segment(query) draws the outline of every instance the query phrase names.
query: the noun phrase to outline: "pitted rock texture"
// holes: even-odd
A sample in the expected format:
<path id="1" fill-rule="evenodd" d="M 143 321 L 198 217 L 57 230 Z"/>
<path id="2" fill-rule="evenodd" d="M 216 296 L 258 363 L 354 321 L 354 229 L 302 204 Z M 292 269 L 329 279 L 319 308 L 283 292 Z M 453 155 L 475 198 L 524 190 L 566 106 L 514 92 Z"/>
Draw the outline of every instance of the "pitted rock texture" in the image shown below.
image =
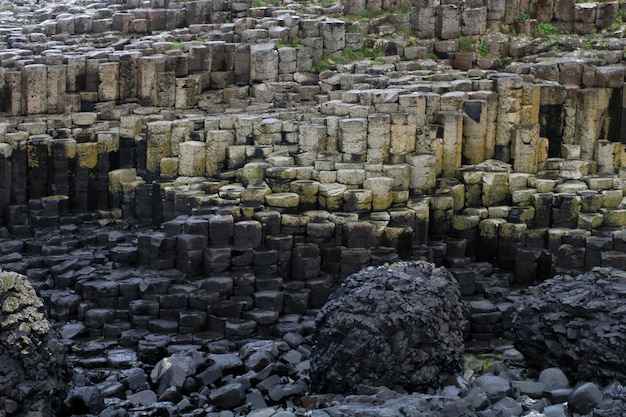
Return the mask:
<path id="1" fill-rule="evenodd" d="M 559 275 L 525 291 L 514 315 L 513 329 L 516 340 L 516 347 L 523 353 L 529 364 L 539 368 L 549 365 L 557 365 L 576 380 L 593 380 L 604 382 L 626 379 L 626 359 L 623 353 L 626 340 L 626 272 L 618 269 L 597 267 L 588 272 L 573 277 L 568 275 Z"/>
<path id="2" fill-rule="evenodd" d="M 401 262 L 375 268 L 370 267 L 348 277 L 342 287 L 334 293 L 316 318 L 315 346 L 312 353 L 310 374 L 313 389 L 322 392 L 352 392 L 360 386 L 374 386 L 401 387 L 409 391 L 422 391 L 438 387 L 449 374 L 461 371 L 463 363 L 465 310 L 457 281 L 445 268 L 438 268 L 429 262 L 420 261 L 416 262 Z"/>
<path id="3" fill-rule="evenodd" d="M 65 396 L 65 347 L 55 335 L 54 330 L 45 315 L 43 303 L 25 276 L 12 272 L 0 270 L 0 409 L 5 411 L 7 416 L 15 416 L 38 415 L 44 417 L 53 417 L 59 409 L 60 402 Z"/>

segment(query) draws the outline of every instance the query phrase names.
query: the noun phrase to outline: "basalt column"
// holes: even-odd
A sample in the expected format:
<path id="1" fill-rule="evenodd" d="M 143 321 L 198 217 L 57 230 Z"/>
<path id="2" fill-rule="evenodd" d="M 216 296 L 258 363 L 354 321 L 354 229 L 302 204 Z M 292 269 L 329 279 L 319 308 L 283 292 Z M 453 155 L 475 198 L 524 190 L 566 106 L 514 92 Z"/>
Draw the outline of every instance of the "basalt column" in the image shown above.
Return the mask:
<path id="1" fill-rule="evenodd" d="M 538 168 L 539 151 L 540 139 L 539 134 L 540 130 L 538 124 L 521 124 L 516 126 L 511 130 L 512 144 L 512 153 L 514 172 L 536 173 Z"/>
<path id="2" fill-rule="evenodd" d="M 42 64 L 31 64 L 24 67 L 21 72 L 22 100 L 22 112 L 25 115 L 40 114 L 48 112 L 48 99 L 47 76 L 47 66 Z"/>
<path id="3" fill-rule="evenodd" d="M 28 201 L 27 193 L 28 183 L 27 173 L 28 171 L 28 156 L 26 146 L 28 135 L 24 132 L 18 132 L 5 135 L 4 141 L 11 145 L 12 149 L 11 160 L 12 164 L 11 187 L 11 203 L 16 204 L 22 204 Z"/>
<path id="4" fill-rule="evenodd" d="M 468 100 L 463 103 L 463 135 L 462 158 L 464 164 L 479 164 L 485 160 L 485 138 L 487 130 L 487 106 L 485 100 Z"/>
<path id="5" fill-rule="evenodd" d="M 34 199 L 43 197 L 48 195 L 48 174 L 49 170 L 48 153 L 49 142 L 53 139 L 48 135 L 34 135 L 29 137 L 26 148 L 28 157 L 28 195 L 29 199 Z"/>
<path id="6" fill-rule="evenodd" d="M 367 149 L 366 153 L 367 161 L 370 163 L 382 163 L 387 162 L 389 155 L 389 151 L 391 136 L 391 118 L 389 114 L 373 114 L 368 117 Z"/>
<path id="7" fill-rule="evenodd" d="M 141 57 L 138 61 L 138 95 L 139 103 L 144 106 L 155 106 L 159 105 L 159 97 L 160 99 L 159 87 L 161 76 L 165 69 L 166 60 L 164 56 L 160 55 Z"/>
<path id="8" fill-rule="evenodd" d="M 125 102 L 137 100 L 138 82 L 138 60 L 142 53 L 135 51 L 126 51 L 119 54 L 119 88 L 118 92 L 120 101 Z"/>
<path id="9" fill-rule="evenodd" d="M 595 142 L 599 137 L 602 119 L 599 118 L 605 97 L 605 91 L 602 89 L 584 89 L 578 91 L 577 97 L 576 128 L 575 144 L 581 145 L 581 158 L 591 160 L 594 155 Z"/>
<path id="10" fill-rule="evenodd" d="M 407 155 L 415 151 L 416 141 L 416 129 L 415 118 L 410 116 L 408 112 L 391 113 L 391 128 L 390 149 L 389 149 L 391 161 L 393 163 L 404 162 L 406 155 Z"/>
<path id="11" fill-rule="evenodd" d="M 120 65 L 116 62 L 107 62 L 99 64 L 98 75 L 99 80 L 98 91 L 99 101 L 116 101 L 119 97 L 119 71 Z"/>
<path id="12" fill-rule="evenodd" d="M 77 143 L 76 148 L 77 157 L 76 162 L 75 191 L 75 203 L 76 209 L 80 212 L 91 212 L 97 208 L 97 197 L 98 193 L 96 185 L 97 181 L 98 153 L 98 142 Z"/>
<path id="13" fill-rule="evenodd" d="M 561 86 L 556 84 L 541 87 L 541 104 L 539 108 L 540 130 L 541 137 L 547 138 L 549 142 L 548 151 L 548 157 L 561 157 L 561 145 L 564 141 L 564 133 L 566 114 L 573 112 L 575 116 L 575 107 L 571 109 L 565 106 L 566 90 Z"/>
<path id="14" fill-rule="evenodd" d="M 368 126 L 367 119 L 357 118 L 350 119 L 341 119 L 339 122 L 339 146 L 340 150 L 344 155 L 345 162 L 363 162 L 366 156 L 367 140 L 367 132 Z"/>
<path id="15" fill-rule="evenodd" d="M 171 153 L 171 137 L 172 123 L 167 121 L 156 121 L 147 124 L 147 152 L 146 165 L 147 175 L 152 179 L 158 178 L 161 172 L 161 159 L 170 157 Z"/>
<path id="16" fill-rule="evenodd" d="M 494 159 L 495 147 L 496 129 L 493 128 L 495 125 L 498 114 L 498 94 L 494 91 L 478 90 L 480 91 L 471 92 L 469 96 L 471 100 L 479 100 L 484 102 L 485 112 L 485 120 L 484 122 L 487 127 L 485 131 L 484 140 L 484 159 Z M 481 113 L 481 126 L 483 122 Z M 468 120 L 471 124 L 472 121 Z M 465 124 L 466 119 L 464 119 Z"/>
<path id="17" fill-rule="evenodd" d="M 435 8 L 432 0 L 412 0 L 411 27 L 419 38 L 431 38 L 435 36 Z"/>
<path id="18" fill-rule="evenodd" d="M 220 170 L 225 168 L 230 146 L 235 145 L 235 136 L 232 130 L 206 130 L 206 156 L 205 161 L 206 165 L 205 170 L 207 176 L 212 176 Z"/>
<path id="19" fill-rule="evenodd" d="M 494 77 L 495 89 L 498 94 L 498 114 L 496 120 L 495 158 L 505 162 L 509 162 L 511 158 L 511 151 L 510 147 L 511 137 L 510 133 L 512 128 L 521 122 L 522 98 L 522 79 L 517 76 L 512 76 L 507 75 L 500 77 Z"/>
<path id="20" fill-rule="evenodd" d="M 22 90 L 21 86 L 22 80 L 21 72 L 15 71 L 5 72 L 4 86 L 3 91 L 5 96 L 4 101 L 7 113 L 13 116 L 21 114 L 22 108 Z"/>
<path id="21" fill-rule="evenodd" d="M 461 166 L 462 158 L 462 147 L 463 117 L 461 112 L 442 112 L 436 114 L 436 120 L 443 128 L 443 144 L 442 169 L 444 177 L 455 178 L 458 170 Z"/>
<path id="22" fill-rule="evenodd" d="M 109 172 L 119 168 L 119 134 L 116 132 L 100 132 L 97 134 L 98 154 L 98 160 L 97 165 L 98 167 L 96 181 L 98 193 L 97 194 L 97 205 L 98 209 L 103 210 L 109 209 L 109 193 L 101 190 L 109 190 Z"/>
<path id="23" fill-rule="evenodd" d="M 11 161 L 12 147 L 6 143 L 0 143 L 0 211 L 0 224 L 3 224 L 4 208 L 11 202 L 11 185 L 12 175 Z"/>
<path id="24" fill-rule="evenodd" d="M 413 154 L 407 156 L 407 161 L 410 168 L 410 190 L 415 194 L 419 195 L 428 193 L 434 189 L 436 185 L 437 171 L 437 159 L 435 155 L 428 153 L 423 153 L 421 154 Z"/>
<path id="25" fill-rule="evenodd" d="M 75 200 L 75 166 L 77 145 L 75 139 L 54 139 L 50 141 L 50 188 L 51 194 L 62 195 L 68 196 L 72 204 Z"/>
<path id="26" fill-rule="evenodd" d="M 62 113 L 66 110 L 65 105 L 66 77 L 66 66 L 62 65 L 51 65 L 47 67 L 47 111 L 50 113 Z"/>

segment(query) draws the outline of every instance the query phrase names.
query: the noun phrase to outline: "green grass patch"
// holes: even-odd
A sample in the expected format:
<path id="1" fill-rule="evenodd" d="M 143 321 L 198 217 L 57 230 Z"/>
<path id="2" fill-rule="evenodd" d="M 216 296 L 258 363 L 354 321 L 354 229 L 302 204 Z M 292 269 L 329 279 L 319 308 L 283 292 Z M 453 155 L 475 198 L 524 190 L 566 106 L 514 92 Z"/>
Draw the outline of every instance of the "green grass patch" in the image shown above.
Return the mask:
<path id="1" fill-rule="evenodd" d="M 366 59 L 373 59 L 383 57 L 385 53 L 377 52 L 370 48 L 363 48 L 359 50 L 354 50 L 350 48 L 345 48 L 342 52 L 341 56 L 333 58 L 324 55 L 321 59 L 313 62 L 310 72 L 317 73 L 330 69 L 333 65 L 351 61 L 354 61 Z M 378 60 L 373 62 L 379 62 L 382 64 L 385 62 Z"/>
<path id="2" fill-rule="evenodd" d="M 181 50 L 182 48 L 182 44 L 179 42 L 172 42 L 169 49 L 172 50 Z"/>
<path id="3" fill-rule="evenodd" d="M 522 21 L 529 20 L 531 17 L 530 13 L 528 11 L 524 11 L 517 15 L 514 19 L 517 21 Z"/>
<path id="4" fill-rule="evenodd" d="M 382 10 L 368 10 L 366 9 L 359 13 L 356 17 L 360 20 L 364 22 L 366 22 L 370 20 L 370 19 L 384 17 L 387 15 L 387 12 Z"/>
<path id="5" fill-rule="evenodd" d="M 557 30 L 556 26 L 551 23 L 543 22 L 538 22 L 537 27 L 537 34 L 540 36 L 547 36 L 552 35 L 558 33 L 558 28 Z"/>
<path id="6" fill-rule="evenodd" d="M 489 47 L 487 43 L 483 40 L 482 39 L 478 47 L 478 54 L 480 57 L 484 57 L 488 55 L 489 51 Z"/>
<path id="7" fill-rule="evenodd" d="M 614 22 L 609 25 L 606 29 L 610 31 L 613 31 L 617 30 L 623 25 L 626 20 L 626 11 L 622 11 L 620 10 L 617 14 Z"/>
<path id="8" fill-rule="evenodd" d="M 251 5 L 251 8 L 267 7 L 271 6 L 276 7 L 281 5 L 281 0 L 254 0 Z"/>
<path id="9" fill-rule="evenodd" d="M 458 38 L 458 48 L 459 52 L 473 52 L 474 50 L 474 45 L 472 38 L 465 36 Z"/>
<path id="10" fill-rule="evenodd" d="M 330 69 L 330 68 L 332 64 L 327 57 L 322 57 L 322 59 L 313 61 L 310 71 L 312 73 L 320 73 L 326 70 Z"/>

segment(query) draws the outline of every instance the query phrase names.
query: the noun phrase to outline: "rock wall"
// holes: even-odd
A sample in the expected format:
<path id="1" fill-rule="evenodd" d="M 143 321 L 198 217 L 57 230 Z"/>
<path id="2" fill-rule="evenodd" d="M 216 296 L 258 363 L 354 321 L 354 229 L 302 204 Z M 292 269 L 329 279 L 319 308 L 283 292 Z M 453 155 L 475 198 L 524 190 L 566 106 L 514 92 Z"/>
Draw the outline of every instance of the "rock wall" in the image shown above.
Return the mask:
<path id="1" fill-rule="evenodd" d="M 77 213 L 99 210 L 108 211 L 132 224 L 164 226 L 165 234 L 176 241 L 178 233 L 207 234 L 191 246 L 198 252 L 210 247 L 269 249 L 266 236 L 293 235 L 295 243 L 318 243 L 319 248 L 338 246 L 353 248 L 389 247 L 408 256 L 433 242 L 455 237 L 470 242 L 461 257 L 495 262 L 510 269 L 518 262 L 518 248 L 529 258 L 523 269 L 536 264 L 547 249 L 555 272 L 613 262 L 614 236 L 626 223 L 622 205 L 624 148 L 613 134 L 619 131 L 611 104 L 622 95 L 623 66 L 595 67 L 593 88 L 568 86 L 515 74 L 496 73 L 477 81 L 468 77 L 434 82 L 411 78 L 405 83 L 392 83 L 393 77 L 381 77 L 387 88 L 357 88 L 366 75 L 342 72 L 320 81 L 318 89 L 327 91 L 330 99 L 313 111 L 217 115 L 153 112 L 144 116 L 145 106 L 117 106 L 117 113 L 85 112 L 28 119 L 7 119 L 3 126 L 4 224 L 16 235 L 30 236 L 31 228 L 53 228 L 70 221 Z M 216 215 L 227 216 L 226 234 L 213 243 L 208 225 Z M 576 245 L 590 252 L 589 258 L 558 252 L 574 232 Z M 200 232 L 188 233 L 178 216 L 199 217 Z M 598 238 L 608 239 L 611 244 L 594 250 Z M 523 281 L 533 280 L 535 268 L 531 268 Z M 542 70 L 542 64 L 528 67 L 530 73 Z M 489 250 L 475 252 L 476 241 Z M 352 224 L 361 234 L 351 239 Z M 319 208 L 324 214 L 302 214 Z M 337 212 L 352 213 L 346 216 L 328 216 Z M 192 248 L 173 245 L 184 253 Z M 198 264 L 190 270 L 199 273 Z"/>
<path id="2" fill-rule="evenodd" d="M 162 333 L 210 328 L 236 338 L 285 326 L 279 314 L 305 314 L 322 306 L 331 290 L 344 278 L 366 266 L 404 259 L 426 258 L 449 267 L 466 295 L 599 266 L 624 268 L 625 184 L 623 39 L 607 38 L 606 45 L 560 55 L 538 40 L 491 32 L 474 38 L 458 25 L 458 4 L 437 6 L 433 26 L 442 33 L 456 27 L 460 32 L 429 40 L 398 37 L 422 6 L 399 4 L 364 5 L 365 10 L 412 10 L 356 21 L 361 3 L 350 4 L 322 6 L 252 7 L 247 3 L 200 2 L 124 5 L 95 3 L 87 7 L 60 5 L 43 8 L 35 25 L 5 29 L 6 48 L 0 56 L 3 116 L 0 128 L 0 194 L 3 261 L 38 281 L 55 320 L 84 320 L 90 336 L 110 336 L 136 329 Z M 94 281 L 89 262 L 121 270 L 149 267 L 154 275 L 147 284 L 123 273 Z M 476 323 L 486 338 L 509 325 L 510 312 L 488 311 L 498 322 Z M 347 50 L 377 53 L 375 57 L 344 60 Z M 474 52 L 464 53 L 460 36 L 469 37 Z M 37 259 L 22 261 L 14 253 L 28 253 Z M 44 244 L 36 238 L 47 233 L 55 236 Z M 563 35 L 565 47 L 581 46 Z M 309 71 L 316 61 L 329 69 Z M 477 58 L 477 47 L 489 52 Z"/>

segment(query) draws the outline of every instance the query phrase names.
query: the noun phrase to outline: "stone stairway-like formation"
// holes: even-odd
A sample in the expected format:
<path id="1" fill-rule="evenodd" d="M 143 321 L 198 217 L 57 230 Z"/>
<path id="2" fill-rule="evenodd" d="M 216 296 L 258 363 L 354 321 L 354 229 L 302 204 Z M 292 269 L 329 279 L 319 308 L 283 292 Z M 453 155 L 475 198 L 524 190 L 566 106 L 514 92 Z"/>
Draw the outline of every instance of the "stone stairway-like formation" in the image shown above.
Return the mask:
<path id="1" fill-rule="evenodd" d="M 512 285 L 526 285 L 557 273 L 575 273 L 598 265 L 626 268 L 624 120 L 623 39 L 595 40 L 597 49 L 558 56 L 545 52 L 545 41 L 486 32 L 523 12 L 519 2 L 490 2 L 486 4 L 406 5 L 408 13 L 390 13 L 403 5 L 379 5 L 385 17 L 354 19 L 371 3 L 347 2 L 326 7 L 285 3 L 280 7 L 252 7 L 244 2 L 154 3 L 45 7 L 35 25 L 4 29 L 6 42 L 0 54 L 1 119 L 0 128 L 0 220 L 6 231 L 0 250 L 1 261 L 36 282 L 57 321 L 82 320 L 92 336 L 126 337 L 129 344 L 141 332 L 184 333 L 209 329 L 232 337 L 311 330 L 311 316 L 343 278 L 367 266 L 411 258 L 426 258 L 451 268 L 466 296 Z M 623 4 L 571 5 L 555 2 L 553 15 L 572 9 L 572 18 L 557 20 L 562 28 L 586 33 L 610 26 Z M 382 56 L 341 62 L 343 50 L 371 48 Z M 463 55 L 461 36 L 489 49 L 488 56 Z M 400 37 L 406 29 L 422 35 L 431 29 L 422 21 L 431 10 L 435 40 Z M 309 72 L 315 62 L 337 60 L 330 70 Z M 493 312 L 506 330 L 511 311 Z M 547 11 L 532 3 L 537 20 L 549 21 Z M 494 336 L 489 322 L 483 338 Z"/>

